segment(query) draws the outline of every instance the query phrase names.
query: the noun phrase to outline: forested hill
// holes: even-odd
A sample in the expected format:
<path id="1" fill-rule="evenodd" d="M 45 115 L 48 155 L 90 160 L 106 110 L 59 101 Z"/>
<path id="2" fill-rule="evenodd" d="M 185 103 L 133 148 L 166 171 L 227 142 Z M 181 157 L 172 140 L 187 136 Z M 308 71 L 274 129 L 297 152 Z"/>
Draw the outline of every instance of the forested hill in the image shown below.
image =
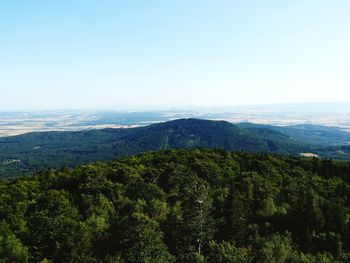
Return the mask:
<path id="1" fill-rule="evenodd" d="M 92 263 L 97 262 L 142 263 L 166 263 L 170 262 L 187 263 L 230 263 L 267 262 L 324 263 L 349 262 L 350 258 L 350 163 L 346 162 L 259 154 L 235 153 L 218 150 L 170 150 L 143 154 L 106 163 L 89 164 L 72 170 L 48 171 L 31 176 L 0 182 L 0 262 L 59 262 Z"/>
<path id="2" fill-rule="evenodd" d="M 281 127 L 246 124 L 235 125 L 224 121 L 216 121 L 193 119 L 181 119 L 138 128 L 94 130 L 73 132 L 51 132 L 31 133 L 18 136 L 0 138 L 0 178 L 12 177 L 46 168 L 58 168 L 63 166 L 74 167 L 81 164 L 99 161 L 108 161 L 118 157 L 131 155 L 147 151 L 164 149 L 213 148 L 253 152 L 265 152 L 294 155 L 304 152 L 313 152 L 323 157 L 350 159 L 350 146 L 341 144 L 350 141 L 350 133 L 333 128 L 317 127 L 312 126 L 302 127 Z"/>

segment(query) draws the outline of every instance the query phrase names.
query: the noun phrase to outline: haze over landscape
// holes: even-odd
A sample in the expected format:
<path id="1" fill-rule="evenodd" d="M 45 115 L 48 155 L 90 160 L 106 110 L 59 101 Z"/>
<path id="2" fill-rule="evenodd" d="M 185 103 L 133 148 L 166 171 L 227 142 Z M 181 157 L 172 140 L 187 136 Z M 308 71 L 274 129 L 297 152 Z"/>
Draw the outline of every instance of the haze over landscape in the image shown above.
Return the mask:
<path id="1" fill-rule="evenodd" d="M 67 110 L 45 111 L 34 111 L 0 112 L 0 136 L 16 135 L 36 131 L 67 131 L 108 128 L 134 127 L 181 118 L 197 118 L 215 120 L 223 120 L 234 123 L 247 122 L 282 126 L 300 124 L 304 123 L 337 127 L 350 131 L 350 103 L 309 103 L 279 104 L 236 106 L 206 107 L 165 107 L 158 109 L 155 107 L 133 109 L 115 110 Z"/>
<path id="2" fill-rule="evenodd" d="M 239 1 L 235 0 L 121 1 L 74 0 L 70 1 L 11 0 L 0 2 L 0 263 L 320 263 L 350 263 L 350 1 L 341 0 Z"/>

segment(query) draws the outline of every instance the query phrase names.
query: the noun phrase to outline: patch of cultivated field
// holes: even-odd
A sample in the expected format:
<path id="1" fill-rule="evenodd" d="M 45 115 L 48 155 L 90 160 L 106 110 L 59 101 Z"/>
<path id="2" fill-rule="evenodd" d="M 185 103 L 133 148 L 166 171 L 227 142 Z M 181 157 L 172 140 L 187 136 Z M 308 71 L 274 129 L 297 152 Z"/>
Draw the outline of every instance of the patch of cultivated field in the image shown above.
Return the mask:
<path id="1" fill-rule="evenodd" d="M 142 126 L 163 121 L 182 118 L 201 118 L 215 120 L 225 120 L 233 123 L 248 122 L 281 126 L 300 124 L 315 124 L 329 126 L 339 127 L 350 132 L 350 112 L 314 111 L 307 110 L 303 111 L 294 109 L 290 110 L 284 110 L 265 108 L 247 108 L 223 109 L 219 110 L 215 109 L 198 109 L 178 110 L 156 111 L 151 112 L 113 111 L 104 112 L 94 111 L 69 111 L 47 112 L 18 112 L 12 113 L 4 112 L 0 112 L 0 137 L 5 136 L 17 135 L 30 132 L 51 131 L 69 131 L 89 129 L 132 127 Z"/>

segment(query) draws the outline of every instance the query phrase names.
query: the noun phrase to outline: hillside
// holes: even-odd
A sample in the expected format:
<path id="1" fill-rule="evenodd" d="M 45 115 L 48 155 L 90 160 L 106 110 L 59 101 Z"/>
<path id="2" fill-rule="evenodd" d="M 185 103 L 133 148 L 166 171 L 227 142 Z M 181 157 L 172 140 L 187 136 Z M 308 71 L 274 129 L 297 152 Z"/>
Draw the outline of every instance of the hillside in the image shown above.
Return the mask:
<path id="1" fill-rule="evenodd" d="M 135 149 L 135 153 L 147 150 L 186 148 L 220 148 L 230 150 L 237 150 L 253 152 L 299 153 L 299 152 L 308 148 L 299 144 L 288 136 L 276 131 L 268 131 L 267 134 L 258 134 L 255 130 L 251 130 L 223 121 L 215 121 L 196 119 L 180 119 L 174 121 L 166 122 L 152 125 L 134 130 L 134 132 L 120 139 L 115 145 L 116 150 L 124 148 L 122 147 L 131 147 Z"/>
<path id="2" fill-rule="evenodd" d="M 181 119 L 173 121 L 155 124 L 139 128 L 94 130 L 73 132 L 50 132 L 32 133 L 16 136 L 0 138 L 0 177 L 11 177 L 47 168 L 58 168 L 64 166 L 73 167 L 81 164 L 98 161 L 107 161 L 115 158 L 152 150 L 185 148 L 220 148 L 228 150 L 239 150 L 253 152 L 269 152 L 285 154 L 297 154 L 304 151 L 309 151 L 309 147 L 292 139 L 288 136 L 277 131 L 270 130 L 262 134 L 250 129 L 245 128 L 223 121 L 214 121 L 194 119 Z"/>
<path id="3" fill-rule="evenodd" d="M 2 262 L 76 262 L 91 263 L 104 262 L 143 263 L 166 263 L 170 262 L 187 263 L 205 262 L 210 263 L 256 263 L 277 262 L 314 263 L 318 262 L 331 263 L 349 262 L 350 258 L 350 207 L 348 201 L 350 197 L 350 162 L 344 162 L 260 154 L 232 153 L 220 150 L 170 150 L 143 154 L 106 163 L 89 164 L 72 170 L 49 171 L 8 181 L 0 180 L 0 258 Z"/>
<path id="4" fill-rule="evenodd" d="M 322 157 L 330 157 L 338 159 L 350 159 L 350 147 L 341 144 L 350 141 L 350 133 L 334 128 L 314 126 L 308 126 L 307 129 L 300 126 L 281 127 L 252 124 L 234 124 L 223 121 L 215 121 L 195 119 L 180 119 L 172 121 L 150 125 L 144 127 L 94 130 L 71 132 L 44 132 L 30 133 L 18 136 L 0 138 L 0 178 L 13 177 L 38 170 L 49 168 L 59 168 L 63 166 L 73 167 L 81 164 L 99 161 L 108 161 L 118 157 L 131 155 L 152 150 L 169 149 L 210 148 L 220 148 L 228 150 L 256 152 L 263 152 L 294 155 L 304 152 L 313 152 L 318 154 Z"/>
<path id="5" fill-rule="evenodd" d="M 335 127 L 331 127 L 318 125 L 308 124 L 303 124 L 287 126 L 278 126 L 266 125 L 247 123 L 240 123 L 239 126 L 245 128 L 256 130 L 273 130 L 284 134 L 295 140 L 316 146 L 320 147 L 331 146 L 338 146 L 349 145 L 350 141 L 350 133 L 339 128 Z"/>

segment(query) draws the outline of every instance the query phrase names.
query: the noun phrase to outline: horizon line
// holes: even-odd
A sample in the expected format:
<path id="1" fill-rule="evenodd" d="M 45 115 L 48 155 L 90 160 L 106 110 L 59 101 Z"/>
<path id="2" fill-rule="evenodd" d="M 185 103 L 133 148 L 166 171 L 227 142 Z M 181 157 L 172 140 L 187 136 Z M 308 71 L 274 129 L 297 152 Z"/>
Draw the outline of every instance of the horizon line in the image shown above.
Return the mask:
<path id="1" fill-rule="evenodd" d="M 203 109 L 224 109 L 233 108 L 252 107 L 275 106 L 283 106 L 306 105 L 326 105 L 349 104 L 350 107 L 350 100 L 345 100 L 343 101 L 332 101 L 310 102 L 283 102 L 263 103 L 249 104 L 215 105 L 152 105 L 130 105 L 116 106 L 108 105 L 110 106 L 93 107 L 89 108 L 85 107 L 71 108 L 73 107 L 67 107 L 39 108 L 33 108 L 11 109 L 1 109 L 0 107 L 0 112 L 10 112 L 14 113 L 29 112 L 41 112 L 64 111 L 134 111 L 132 112 L 141 111 L 163 111 L 180 110 Z"/>

